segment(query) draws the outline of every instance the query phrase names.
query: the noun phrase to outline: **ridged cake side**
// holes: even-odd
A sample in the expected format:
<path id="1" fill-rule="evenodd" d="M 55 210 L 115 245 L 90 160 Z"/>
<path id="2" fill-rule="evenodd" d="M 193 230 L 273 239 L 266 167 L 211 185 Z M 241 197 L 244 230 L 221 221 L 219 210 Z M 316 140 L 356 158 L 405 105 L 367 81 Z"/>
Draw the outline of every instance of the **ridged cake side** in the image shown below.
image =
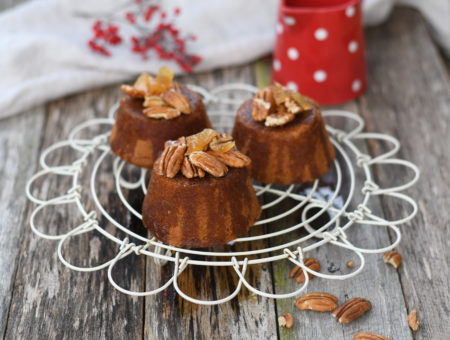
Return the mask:
<path id="1" fill-rule="evenodd" d="M 237 147 L 252 159 L 252 175 L 256 180 L 267 183 L 289 184 L 310 182 L 327 173 L 335 156 L 335 151 L 329 139 L 319 107 L 314 101 L 313 109 L 299 114 L 291 123 L 277 127 L 268 127 L 252 118 L 252 99 L 244 102 L 238 109 L 233 132 Z"/>
<path id="2" fill-rule="evenodd" d="M 221 245 L 233 240 L 245 234 L 258 218 L 261 211 L 247 168 L 233 168 L 223 177 L 215 177 L 209 176 L 204 178 L 188 179 L 180 174 L 174 178 L 153 174 L 148 187 L 148 193 L 145 198 L 142 211 L 144 224 L 156 238 L 163 242 L 174 246 L 192 248 L 200 248 Z"/>

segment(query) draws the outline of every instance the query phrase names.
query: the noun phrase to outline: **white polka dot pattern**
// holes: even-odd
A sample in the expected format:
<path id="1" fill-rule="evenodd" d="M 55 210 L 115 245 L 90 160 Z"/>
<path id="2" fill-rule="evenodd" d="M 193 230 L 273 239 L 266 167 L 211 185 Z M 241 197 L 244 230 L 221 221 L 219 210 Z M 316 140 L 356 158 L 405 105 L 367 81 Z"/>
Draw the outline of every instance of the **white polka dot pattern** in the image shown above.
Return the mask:
<path id="1" fill-rule="evenodd" d="M 359 46 L 357 41 L 352 40 L 348 45 L 348 51 L 351 53 L 355 53 L 358 49 Z"/>
<path id="2" fill-rule="evenodd" d="M 345 12 L 346 16 L 349 17 L 349 18 L 354 16 L 356 9 L 355 11 L 355 7 L 351 6 L 347 8 Z"/>
<path id="3" fill-rule="evenodd" d="M 362 84 L 360 80 L 358 79 L 357 79 L 353 81 L 352 86 L 352 91 L 354 92 L 358 92 L 361 88 Z"/>
<path id="4" fill-rule="evenodd" d="M 291 81 L 290 83 L 289 81 L 286 85 L 287 87 L 293 91 L 299 92 L 298 91 L 298 87 L 296 83 Z"/>
<path id="5" fill-rule="evenodd" d="M 328 35 L 328 31 L 327 30 L 323 28 L 320 28 L 315 31 L 314 36 L 317 40 L 322 41 L 326 39 L 327 39 Z"/>
<path id="6" fill-rule="evenodd" d="M 273 63 L 273 67 L 275 71 L 280 71 L 281 69 L 281 62 L 279 60 L 275 59 L 274 59 Z"/>
<path id="7" fill-rule="evenodd" d="M 287 52 L 288 58 L 292 60 L 297 60 L 299 57 L 299 53 L 297 49 L 293 47 L 292 47 L 287 50 Z"/>
<path id="8" fill-rule="evenodd" d="M 317 70 L 316 72 L 315 70 L 313 77 L 315 81 L 320 83 L 325 81 L 327 77 L 327 73 L 325 71 L 321 70 Z"/>
<path id="9" fill-rule="evenodd" d="M 294 90 L 299 91 L 323 104 L 331 105 L 340 103 L 356 98 L 367 87 L 366 80 L 366 56 L 364 52 L 364 40 L 362 28 L 362 11 L 359 3 L 355 1 L 349 1 L 346 5 L 327 8 L 322 8 L 312 11 L 293 11 L 290 6 L 280 6 L 278 15 L 275 22 L 276 40 L 272 65 L 272 79 Z M 302 6 L 302 1 L 293 1 Z"/>
<path id="10" fill-rule="evenodd" d="M 278 34 L 282 34 L 284 30 L 283 26 L 282 24 L 278 22 L 276 25 L 276 33 Z"/>
<path id="11" fill-rule="evenodd" d="M 295 18 L 289 16 L 285 16 L 284 19 L 285 24 L 289 26 L 292 26 L 296 24 L 296 22 Z"/>

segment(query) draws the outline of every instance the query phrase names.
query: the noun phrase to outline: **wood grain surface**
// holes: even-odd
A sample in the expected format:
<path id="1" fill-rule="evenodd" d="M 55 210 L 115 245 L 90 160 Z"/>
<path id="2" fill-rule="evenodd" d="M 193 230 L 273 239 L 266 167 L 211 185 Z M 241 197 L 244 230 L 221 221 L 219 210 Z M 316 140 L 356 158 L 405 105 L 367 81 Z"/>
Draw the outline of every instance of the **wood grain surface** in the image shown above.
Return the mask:
<path id="1" fill-rule="evenodd" d="M 234 301 L 217 306 L 199 306 L 181 299 L 171 287 L 161 294 L 144 298 L 129 297 L 118 292 L 108 283 L 106 270 L 90 273 L 74 272 L 64 267 L 56 257 L 57 243 L 40 239 L 30 231 L 28 224 L 32 206 L 24 197 L 25 182 L 38 168 L 38 157 L 42 150 L 55 142 L 66 138 L 71 128 L 87 119 L 105 116 L 107 110 L 120 96 L 117 86 L 94 90 L 61 99 L 0 122 L 0 212 L 0 310 L 0 334 L 6 339 L 330 339 L 350 339 L 357 331 L 372 331 L 394 339 L 447 339 L 450 332 L 448 317 L 450 309 L 449 196 L 448 192 L 450 159 L 448 152 L 450 115 L 450 82 L 448 72 L 428 34 L 423 18 L 413 10 L 400 7 L 386 24 L 366 30 L 369 65 L 369 89 L 364 96 L 341 107 L 361 114 L 366 122 L 366 130 L 387 133 L 398 137 L 403 147 L 398 155 L 417 164 L 423 173 L 420 182 L 407 192 L 419 203 L 419 216 L 401 227 L 403 238 L 398 248 L 405 261 L 398 271 L 384 264 L 381 255 L 368 255 L 365 270 L 359 275 L 343 282 L 313 278 L 307 292 L 324 291 L 336 295 L 341 302 L 352 297 L 366 297 L 373 303 L 373 310 L 350 325 L 340 325 L 327 313 L 295 310 L 294 299 L 274 300 L 254 296 L 245 288 Z M 237 277 L 228 269 L 195 267 L 187 268 L 180 278 L 180 289 L 198 299 L 218 299 L 230 293 L 236 285 Z M 142 256 L 130 255 L 118 263 L 113 275 L 121 286 L 141 292 L 159 287 L 170 277 L 173 265 L 161 267 Z M 265 84 L 269 78 L 267 60 L 256 63 L 183 77 L 179 79 L 211 89 L 223 83 L 238 82 Z M 112 258 L 119 248 L 96 233 L 77 237 L 64 248 L 68 258 L 80 266 L 95 265 Z M 263 291 L 279 293 L 292 291 L 299 285 L 287 277 L 292 266 L 286 260 L 275 263 L 252 267 L 247 276 L 251 284 Z M 99 181 L 102 202 L 110 207 L 111 213 L 136 232 L 146 234 L 139 222 L 126 212 L 116 196 L 108 194 L 112 190 L 111 169 L 107 163 L 101 170 Z M 79 223 L 80 218 L 73 209 L 49 209 L 37 218 L 38 226 L 48 233 L 62 232 Z M 321 260 L 322 272 L 340 274 L 351 271 L 344 264 L 349 260 L 356 260 L 351 253 L 327 246 L 307 254 Z M 380 247 L 389 243 L 393 237 L 385 229 L 363 226 L 348 233 L 352 243 L 366 247 Z M 412 174 L 396 167 L 376 167 L 375 177 L 382 187 L 403 183 Z M 372 200 L 371 209 L 382 217 L 395 218 L 403 215 L 408 207 L 390 199 Z M 67 190 L 69 183 L 63 176 L 56 176 L 35 192 L 45 198 Z M 407 327 L 406 314 L 415 307 L 418 311 L 421 323 L 419 331 L 414 333 Z M 284 329 L 277 326 L 277 316 L 290 311 L 295 319 L 294 329 Z M 54 154 L 49 161 L 53 164 L 70 163 L 74 155 L 63 151 Z M 278 239 L 258 243 L 236 245 L 240 250 L 263 247 L 286 240 Z M 359 145 L 373 155 L 379 154 L 383 147 L 375 143 Z M 266 213 L 275 215 L 293 204 L 287 201 Z M 260 227 L 272 231 L 286 226 L 284 222 Z M 130 194 L 130 199 L 137 208 L 143 197 Z M 1 0 L 0 9 L 8 8 L 12 2 Z M 116 232 L 112 226 L 101 220 L 107 231 Z M 127 167 L 124 175 L 133 176 L 135 170 Z M 348 128 L 343 121 L 334 119 L 333 123 Z M 354 203 L 361 197 L 357 192 Z M 291 222 L 298 221 L 298 214 Z"/>

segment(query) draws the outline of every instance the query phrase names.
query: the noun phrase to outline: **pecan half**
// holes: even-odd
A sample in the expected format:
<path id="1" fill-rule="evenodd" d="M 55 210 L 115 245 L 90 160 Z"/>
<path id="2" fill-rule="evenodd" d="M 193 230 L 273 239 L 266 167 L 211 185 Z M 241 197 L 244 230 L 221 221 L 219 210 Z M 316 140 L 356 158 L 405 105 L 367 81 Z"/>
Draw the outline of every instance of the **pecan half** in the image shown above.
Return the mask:
<path id="1" fill-rule="evenodd" d="M 146 94 L 146 92 L 140 89 L 138 89 L 130 85 L 121 85 L 121 91 L 130 96 L 136 98 L 144 98 Z"/>
<path id="2" fill-rule="evenodd" d="M 419 329 L 420 323 L 418 318 L 418 314 L 416 309 L 414 309 L 408 314 L 407 319 L 409 327 L 414 331 L 416 331 Z"/>
<path id="3" fill-rule="evenodd" d="M 197 151 L 190 154 L 189 157 L 190 162 L 195 166 L 216 177 L 222 177 L 227 173 L 228 169 L 226 165 L 213 156 L 201 151 Z"/>
<path id="4" fill-rule="evenodd" d="M 309 293 L 302 296 L 295 301 L 295 305 L 298 309 L 303 310 L 310 310 L 322 312 L 326 312 L 331 311 L 335 309 L 337 305 L 338 299 L 336 296 L 326 293 Z"/>
<path id="5" fill-rule="evenodd" d="M 281 126 L 286 124 L 294 120 L 295 116 L 294 114 L 290 113 L 275 113 L 277 114 L 272 114 L 268 115 L 265 121 L 265 126 L 271 127 L 276 126 Z"/>
<path id="6" fill-rule="evenodd" d="M 299 283 L 304 283 L 305 281 L 305 276 L 303 271 L 300 266 L 295 266 L 291 271 L 289 275 L 290 278 L 296 278 L 296 282 Z M 321 268 L 320 261 L 314 258 L 307 258 L 305 259 L 304 260 L 304 265 L 311 269 L 312 270 L 318 272 Z M 310 279 L 314 277 L 314 275 L 308 272 L 308 276 Z"/>
<path id="7" fill-rule="evenodd" d="M 402 257 L 398 252 L 394 251 L 389 251 L 384 253 L 383 258 L 384 262 L 387 263 L 391 264 L 397 270 L 402 263 Z"/>
<path id="8" fill-rule="evenodd" d="M 269 87 L 263 89 L 259 91 L 255 94 L 254 98 L 263 100 L 263 101 L 268 103 L 271 105 L 275 103 L 274 99 L 273 90 L 273 86 L 269 86 Z"/>
<path id="9" fill-rule="evenodd" d="M 286 108 L 287 112 L 294 114 L 296 114 L 302 111 L 302 109 L 295 101 L 290 98 L 286 100 L 284 104 Z"/>
<path id="10" fill-rule="evenodd" d="M 264 121 L 268 115 L 270 111 L 271 105 L 270 103 L 258 98 L 254 98 L 252 104 L 252 116 L 255 121 Z"/>
<path id="11" fill-rule="evenodd" d="M 143 114 L 144 114 L 150 118 L 157 119 L 171 119 L 179 117 L 182 113 L 177 109 L 164 106 L 162 107 L 158 107 L 154 106 L 156 107 L 150 107 L 146 108 L 143 110 Z"/>
<path id="12" fill-rule="evenodd" d="M 164 150 L 160 157 L 155 166 L 155 172 L 160 175 L 164 175 L 170 178 L 175 177 L 180 170 L 184 159 L 184 155 L 187 148 L 186 144 L 182 144 L 177 141 L 168 141 Z"/>
<path id="13" fill-rule="evenodd" d="M 236 148 L 235 143 L 232 136 L 224 133 L 221 133 L 212 139 L 212 140 L 209 144 L 209 148 L 214 151 L 222 152 L 227 152 L 231 150 Z"/>
<path id="14" fill-rule="evenodd" d="M 231 167 L 240 168 L 248 166 L 251 162 L 250 158 L 238 151 L 232 151 L 234 150 L 223 153 L 215 151 L 208 151 L 207 153 L 213 156 L 226 165 Z"/>
<path id="15" fill-rule="evenodd" d="M 154 107 L 152 106 L 161 107 L 165 105 L 165 104 L 161 97 L 159 96 L 146 96 L 143 105 L 145 107 Z"/>
<path id="16" fill-rule="evenodd" d="M 187 178 L 191 178 L 198 177 L 203 178 L 205 175 L 205 171 L 195 166 L 190 162 L 188 157 L 184 157 L 184 158 L 181 169 L 183 175 Z"/>
<path id="17" fill-rule="evenodd" d="M 292 328 L 294 323 L 294 321 L 293 316 L 289 313 L 285 313 L 278 318 L 278 323 L 280 327 L 288 328 Z"/>
<path id="18" fill-rule="evenodd" d="M 342 304 L 333 311 L 332 314 L 337 320 L 340 323 L 349 323 L 356 319 L 360 317 L 368 311 L 371 310 L 372 306 L 370 302 L 366 299 L 362 298 L 352 298 Z"/>
<path id="19" fill-rule="evenodd" d="M 190 114 L 192 112 L 192 108 L 190 103 L 187 97 L 180 92 L 170 89 L 163 92 L 162 97 L 162 98 L 169 106 L 173 107 L 182 113 L 186 114 Z"/>
<path id="20" fill-rule="evenodd" d="M 388 338 L 375 333 L 367 332 L 360 332 L 358 333 L 357 333 L 353 336 L 353 340 L 392 340 Z"/>

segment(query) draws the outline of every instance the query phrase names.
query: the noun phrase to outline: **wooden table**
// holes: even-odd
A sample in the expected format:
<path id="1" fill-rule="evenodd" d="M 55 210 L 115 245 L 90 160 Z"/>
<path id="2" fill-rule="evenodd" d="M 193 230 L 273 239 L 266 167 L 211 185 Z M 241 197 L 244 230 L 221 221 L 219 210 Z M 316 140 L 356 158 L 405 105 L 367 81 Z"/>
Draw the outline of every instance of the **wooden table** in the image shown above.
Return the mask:
<path id="1" fill-rule="evenodd" d="M 387 24 L 366 30 L 370 87 L 366 94 L 355 101 L 342 106 L 360 114 L 366 120 L 366 130 L 391 134 L 399 138 L 402 145 L 399 157 L 412 161 L 421 168 L 422 174 L 419 183 L 407 192 L 418 201 L 419 213 L 415 219 L 401 227 L 403 238 L 397 250 L 404 256 L 404 263 L 398 271 L 383 263 L 381 255 L 368 255 L 365 270 L 359 275 L 346 281 L 312 280 L 307 291 L 323 291 L 335 294 L 342 300 L 351 297 L 365 297 L 372 301 L 373 310 L 357 321 L 348 325 L 338 324 L 328 313 L 300 312 L 293 307 L 293 299 L 271 300 L 252 295 L 245 288 L 233 302 L 211 307 L 194 305 L 183 300 L 169 287 L 167 293 L 145 298 L 129 297 L 118 292 L 108 283 L 106 271 L 83 273 L 69 271 L 56 258 L 56 243 L 39 238 L 30 231 L 28 222 L 32 206 L 24 196 L 25 181 L 38 169 L 38 157 L 42 150 L 55 142 L 65 138 L 72 127 L 90 118 L 104 116 L 106 111 L 120 96 L 117 86 L 95 89 L 36 107 L 15 117 L 0 121 L 0 172 L 2 180 L 0 207 L 0 333 L 7 339 L 230 339 L 350 339 L 356 331 L 373 331 L 395 339 L 448 339 L 450 332 L 450 251 L 449 215 L 450 155 L 448 151 L 450 114 L 450 81 L 446 67 L 430 37 L 421 16 L 413 10 L 402 8 L 396 10 Z M 183 272 L 182 288 L 198 298 L 213 299 L 223 296 L 232 290 L 238 279 L 227 270 L 198 267 Z M 134 290 L 148 290 L 159 286 L 170 276 L 171 266 L 159 268 L 143 256 L 130 256 L 117 267 L 122 284 Z M 229 82 L 264 83 L 268 75 L 268 62 L 260 62 L 184 77 L 182 81 L 194 82 L 207 88 Z M 278 293 L 292 291 L 297 285 L 287 278 L 291 265 L 284 263 L 252 267 L 248 275 L 250 282 L 262 290 Z M 99 237 L 82 238 L 73 245 L 80 256 L 75 258 L 80 265 L 94 264 L 111 257 L 117 252 L 117 246 L 102 242 Z M 370 247 L 380 247 L 390 242 L 393 236 L 383 228 L 363 228 L 352 236 L 352 242 Z M 73 211 L 64 211 L 40 217 L 50 233 L 76 222 L 77 217 Z M 348 256 L 329 248 L 321 248 L 314 256 L 321 259 L 324 273 L 333 262 L 343 270 Z M 407 176 L 402 169 L 379 167 L 374 174 L 383 187 L 399 183 Z M 372 206 L 373 210 L 387 218 L 402 216 L 405 207 L 387 199 L 381 199 Z M 415 334 L 407 327 L 406 314 L 414 308 L 419 311 L 421 327 Z M 289 330 L 277 327 L 277 316 L 290 311 L 295 317 L 296 326 Z M 65 183 L 58 181 L 44 190 L 47 195 L 63 190 Z M 364 146 L 374 156 L 379 150 L 376 144 L 370 143 Z M 59 163 L 69 160 L 67 155 L 61 153 L 52 160 Z M 130 219 L 130 228 L 135 227 L 140 222 Z M 103 177 L 105 187 L 111 186 L 111 181 Z"/>

